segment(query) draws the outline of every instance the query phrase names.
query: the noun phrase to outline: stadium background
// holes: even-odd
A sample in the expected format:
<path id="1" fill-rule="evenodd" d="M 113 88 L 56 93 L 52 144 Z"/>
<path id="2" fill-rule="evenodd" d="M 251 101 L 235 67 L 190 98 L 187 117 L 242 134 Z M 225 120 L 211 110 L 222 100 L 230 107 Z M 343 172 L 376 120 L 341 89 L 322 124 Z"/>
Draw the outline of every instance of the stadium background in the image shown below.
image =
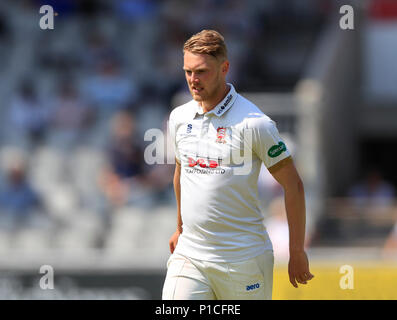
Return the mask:
<path id="1" fill-rule="evenodd" d="M 204 0 L 199 1 L 123 0 L 114 1 L 72 0 L 6 0 L 0 2 L 0 188 L 0 299 L 160 299 L 168 253 L 168 239 L 175 227 L 175 204 L 171 183 L 173 164 L 147 165 L 144 161 L 143 152 L 150 142 L 144 140 L 144 133 L 151 128 L 164 129 L 171 109 L 189 98 L 182 71 L 182 44 L 192 34 L 204 28 L 218 29 L 224 35 L 230 52 L 231 70 L 228 79 L 240 93 L 253 101 L 274 119 L 291 150 L 304 182 L 307 195 L 307 249 L 314 278 L 307 287 L 293 288 L 288 282 L 286 253 L 287 233 L 281 190 L 264 169 L 259 183 L 265 221 L 274 244 L 276 257 L 273 299 L 397 299 L 397 211 L 396 202 L 397 172 L 393 152 L 397 145 L 397 0 L 344 1 L 330 0 L 252 0 L 248 1 Z M 39 29 L 40 6 L 50 4 L 56 12 L 53 31 Z M 347 3 L 354 8 L 354 30 L 341 30 L 339 8 Z M 54 269 L 54 290 L 42 290 L 40 268 L 45 264 Z M 344 290 L 342 266 L 353 267 L 353 288 Z"/>

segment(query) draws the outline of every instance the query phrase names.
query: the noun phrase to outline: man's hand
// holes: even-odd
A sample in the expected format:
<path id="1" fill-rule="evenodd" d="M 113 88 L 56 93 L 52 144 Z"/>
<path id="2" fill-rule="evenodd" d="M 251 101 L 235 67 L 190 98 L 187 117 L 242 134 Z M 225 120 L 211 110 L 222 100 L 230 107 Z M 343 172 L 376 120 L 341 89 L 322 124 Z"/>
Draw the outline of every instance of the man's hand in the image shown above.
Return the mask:
<path id="1" fill-rule="evenodd" d="M 288 268 L 289 278 L 292 285 L 296 288 L 298 288 L 297 282 L 301 284 L 307 284 L 307 281 L 311 280 L 315 276 L 310 273 L 308 259 L 305 251 L 298 251 L 296 252 L 290 252 L 290 258 Z"/>
<path id="2" fill-rule="evenodd" d="M 169 241 L 169 246 L 171 254 L 173 253 L 177 244 L 179 237 L 181 233 L 181 231 L 180 230 L 176 230 L 174 234 L 171 237 Z"/>

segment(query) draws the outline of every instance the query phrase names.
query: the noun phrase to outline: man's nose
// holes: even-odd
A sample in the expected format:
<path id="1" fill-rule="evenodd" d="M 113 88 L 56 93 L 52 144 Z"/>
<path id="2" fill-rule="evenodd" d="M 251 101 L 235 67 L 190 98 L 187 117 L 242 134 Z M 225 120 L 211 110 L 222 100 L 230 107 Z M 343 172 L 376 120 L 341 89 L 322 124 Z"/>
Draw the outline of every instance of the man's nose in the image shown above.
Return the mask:
<path id="1" fill-rule="evenodd" d="M 192 82 L 196 83 L 199 82 L 199 78 L 198 75 L 193 73 L 192 76 Z"/>

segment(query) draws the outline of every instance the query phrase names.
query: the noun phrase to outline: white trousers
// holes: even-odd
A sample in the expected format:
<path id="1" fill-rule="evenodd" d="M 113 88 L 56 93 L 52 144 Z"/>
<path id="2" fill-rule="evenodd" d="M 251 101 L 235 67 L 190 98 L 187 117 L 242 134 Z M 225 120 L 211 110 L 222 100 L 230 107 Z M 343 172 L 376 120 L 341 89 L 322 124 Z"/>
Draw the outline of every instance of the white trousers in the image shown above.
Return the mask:
<path id="1" fill-rule="evenodd" d="M 266 251 L 265 253 L 247 261 L 229 263 L 201 261 L 189 258 L 179 254 L 172 254 L 167 263 L 167 273 L 163 288 L 162 299 L 165 300 L 272 300 L 273 272 L 274 260 L 273 251 Z"/>

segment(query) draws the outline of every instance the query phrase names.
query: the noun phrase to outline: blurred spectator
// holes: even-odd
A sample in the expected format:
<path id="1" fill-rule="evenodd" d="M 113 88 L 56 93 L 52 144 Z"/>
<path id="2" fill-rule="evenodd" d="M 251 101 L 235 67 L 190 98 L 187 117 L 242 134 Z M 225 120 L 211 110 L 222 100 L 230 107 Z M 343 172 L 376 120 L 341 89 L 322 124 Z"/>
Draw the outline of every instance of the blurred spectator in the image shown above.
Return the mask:
<path id="1" fill-rule="evenodd" d="M 14 97 L 12 98 L 10 106 L 9 122 L 16 139 L 23 144 L 27 143 L 28 146 L 33 146 L 41 142 L 45 136 L 48 126 L 48 109 L 39 98 L 37 94 L 34 86 L 31 81 L 26 81 L 22 83 Z"/>
<path id="2" fill-rule="evenodd" d="M 143 147 L 140 143 L 141 140 L 137 134 L 137 128 L 135 119 L 131 112 L 127 111 L 120 111 L 112 118 L 111 136 L 107 146 L 108 163 L 99 176 L 99 185 L 106 202 L 102 209 L 110 211 L 108 212 L 102 212 L 105 216 L 117 208 L 128 205 L 141 206 L 148 208 L 156 205 L 169 204 L 174 200 L 173 196 L 172 179 L 175 165 L 167 164 L 166 153 L 159 155 L 164 160 L 164 164 L 146 165 L 144 157 Z M 165 137 L 165 141 L 167 144 L 163 150 L 171 149 L 170 141 Z M 166 120 L 162 122 L 163 128 L 163 132 L 166 132 Z M 161 148 L 157 149 L 159 153 Z"/>
<path id="3" fill-rule="evenodd" d="M 24 161 L 20 159 L 15 159 L 7 170 L 6 175 L 6 180 L 0 192 L 0 225 L 11 231 L 26 227 L 32 227 L 41 221 L 39 214 L 44 212 L 44 208 L 40 197 L 27 180 L 26 173 L 26 165 Z"/>
<path id="4" fill-rule="evenodd" d="M 7 65 L 7 61 L 9 57 L 9 52 L 12 47 L 11 43 L 12 41 L 12 33 L 10 28 L 9 25 L 8 17 L 3 14 L 5 13 L 1 12 L 0 13 L 0 71 L 4 71 L 3 70 Z"/>
<path id="5" fill-rule="evenodd" d="M 9 34 L 10 32 L 7 21 L 3 13 L 1 11 L 0 16 L 0 42 L 7 41 L 10 34 Z"/>
<path id="6" fill-rule="evenodd" d="M 92 32 L 88 35 L 85 48 L 82 50 L 81 55 L 82 63 L 89 73 L 90 72 L 98 70 L 103 62 L 110 57 L 113 59 L 119 59 L 119 55 L 117 51 L 114 46 L 112 46 L 110 42 L 105 35 L 97 31 L 96 32 Z"/>
<path id="7" fill-rule="evenodd" d="M 150 166 L 150 170 L 146 174 L 143 184 L 151 194 L 156 205 L 162 205 L 165 203 L 168 205 L 175 203 L 173 184 L 173 178 L 175 167 L 175 156 L 173 150 L 173 144 L 170 136 L 168 133 L 168 124 L 169 114 L 164 116 L 161 126 L 160 126 L 164 135 L 164 148 L 160 148 L 156 149 L 156 156 L 163 161 Z"/>
<path id="8" fill-rule="evenodd" d="M 85 97 L 97 110 L 101 118 L 120 110 L 132 101 L 136 100 L 138 96 L 137 86 L 133 78 L 122 75 L 120 63 L 111 57 L 109 57 L 101 63 L 96 73 L 87 77 L 83 84 L 83 90 Z"/>
<path id="9" fill-rule="evenodd" d="M 366 173 L 364 180 L 352 186 L 348 193 L 352 200 L 355 205 L 363 207 L 370 206 L 387 206 L 392 205 L 394 200 L 395 194 L 395 188 L 383 178 L 380 172 L 376 169 L 372 169 Z"/>
<path id="10" fill-rule="evenodd" d="M 75 145 L 82 140 L 83 135 L 88 128 L 92 119 L 92 110 L 87 106 L 84 103 L 80 96 L 78 91 L 75 86 L 73 81 L 63 81 L 60 86 L 58 95 L 53 103 L 52 112 L 50 119 L 52 128 L 51 137 L 53 144 L 62 146 L 62 148 Z"/>
<path id="11" fill-rule="evenodd" d="M 103 171 L 100 176 L 99 181 L 101 189 L 110 205 L 118 207 L 126 204 L 129 200 L 142 191 L 140 187 L 143 180 L 144 172 L 143 152 L 136 134 L 136 129 L 135 120 L 131 113 L 124 111 L 120 111 L 113 116 L 111 128 L 111 134 L 106 151 L 108 155 L 108 165 Z"/>
<path id="12" fill-rule="evenodd" d="M 145 95 L 141 98 L 137 104 L 131 105 L 129 109 L 135 114 L 137 122 L 137 131 L 139 135 L 143 138 L 146 131 L 152 128 L 160 128 L 163 126 L 165 117 L 166 117 L 169 106 L 165 104 L 163 96 L 160 96 L 160 94 L 156 94 L 155 88 L 152 88 L 152 92 L 149 88 L 145 90 Z"/>
<path id="13" fill-rule="evenodd" d="M 2 12 L 0 12 L 0 48 L 5 49 L 7 49 L 2 47 L 6 44 L 10 44 L 11 37 L 12 35 L 11 30 L 9 26 L 8 17 Z"/>
<path id="14" fill-rule="evenodd" d="M 161 39 L 167 39 L 167 41 L 157 41 L 154 55 L 155 67 L 153 71 L 159 79 L 167 79 L 167 81 L 157 81 L 153 84 L 159 92 L 163 95 L 166 102 L 169 103 L 175 92 L 185 87 L 186 82 L 182 68 L 183 68 L 183 52 L 181 46 L 188 37 L 179 20 L 169 19 L 163 19 L 164 27 L 161 31 Z"/>

